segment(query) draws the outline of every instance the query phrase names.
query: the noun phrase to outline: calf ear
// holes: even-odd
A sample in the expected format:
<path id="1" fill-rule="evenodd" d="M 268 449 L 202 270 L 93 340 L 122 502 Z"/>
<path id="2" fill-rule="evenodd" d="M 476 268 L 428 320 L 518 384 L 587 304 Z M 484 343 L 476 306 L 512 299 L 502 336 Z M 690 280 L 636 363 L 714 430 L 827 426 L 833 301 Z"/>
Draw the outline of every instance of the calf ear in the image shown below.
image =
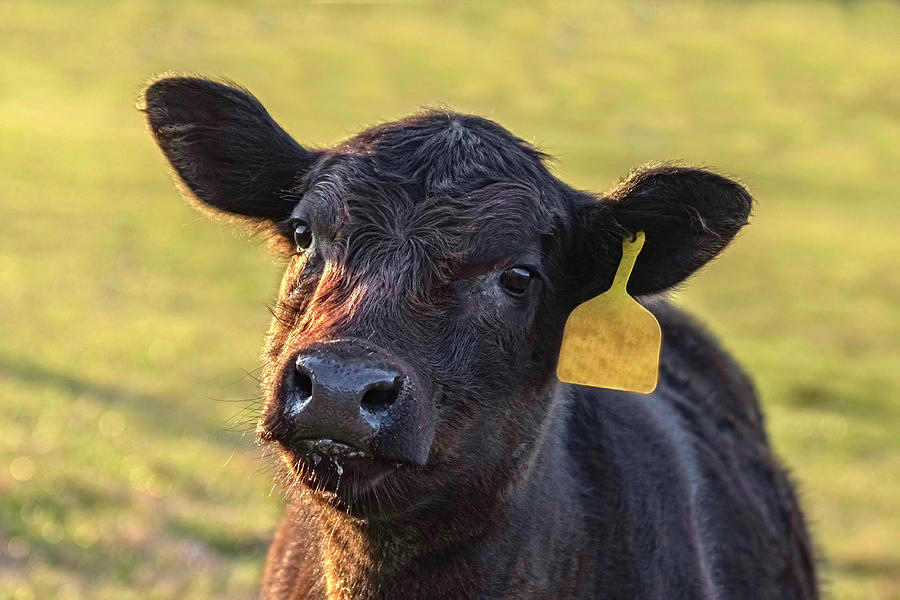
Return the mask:
<path id="1" fill-rule="evenodd" d="M 645 232 L 645 242 L 628 283 L 628 292 L 633 295 L 646 295 L 660 292 L 681 282 L 722 251 L 748 221 L 752 206 L 752 198 L 745 188 L 733 181 L 709 171 L 673 166 L 655 166 L 634 171 L 602 199 L 585 208 L 587 216 L 582 222 L 585 227 L 588 242 L 579 244 L 580 252 L 593 253 L 593 257 L 581 256 L 582 265 L 592 265 L 594 279 L 588 297 L 608 288 L 621 255 L 621 244 L 624 237 L 638 231 Z"/>
<path id="2" fill-rule="evenodd" d="M 192 77 L 165 77 L 152 82 L 142 93 L 142 104 L 150 129 L 163 153 L 190 195 L 206 205 L 222 212 L 259 219 L 283 219 L 290 214 L 294 204 L 283 198 L 283 193 L 294 186 L 299 176 L 308 169 L 315 155 L 301 147 L 273 120 L 258 100 L 245 90 L 207 79 Z"/>

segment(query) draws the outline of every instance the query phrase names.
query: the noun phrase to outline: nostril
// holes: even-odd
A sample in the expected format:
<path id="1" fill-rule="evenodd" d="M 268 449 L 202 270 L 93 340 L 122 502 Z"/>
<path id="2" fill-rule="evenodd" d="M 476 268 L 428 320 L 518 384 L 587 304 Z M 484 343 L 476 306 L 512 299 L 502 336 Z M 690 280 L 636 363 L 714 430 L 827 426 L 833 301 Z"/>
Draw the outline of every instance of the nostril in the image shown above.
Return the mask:
<path id="1" fill-rule="evenodd" d="M 293 376 L 289 376 L 285 383 L 285 389 L 284 410 L 287 417 L 294 418 L 298 416 L 307 406 L 311 400 L 313 392 L 313 383 L 310 372 L 303 365 L 298 362 L 294 371 Z"/>
<path id="2" fill-rule="evenodd" d="M 296 392 L 301 399 L 305 400 L 312 396 L 312 381 L 309 375 L 302 371 L 298 370 L 295 377 Z"/>
<path id="3" fill-rule="evenodd" d="M 369 388 L 364 394 L 361 401 L 361 406 L 365 409 L 371 412 L 377 412 L 385 410 L 393 404 L 397 399 L 401 385 L 399 379 L 376 383 Z"/>

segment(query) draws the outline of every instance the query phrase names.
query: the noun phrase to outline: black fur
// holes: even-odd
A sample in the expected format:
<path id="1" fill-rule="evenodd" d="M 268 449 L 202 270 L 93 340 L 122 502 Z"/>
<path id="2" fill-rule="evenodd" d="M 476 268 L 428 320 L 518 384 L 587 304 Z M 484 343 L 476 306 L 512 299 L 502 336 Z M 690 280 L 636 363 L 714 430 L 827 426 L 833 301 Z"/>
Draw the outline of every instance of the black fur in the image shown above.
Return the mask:
<path id="1" fill-rule="evenodd" d="M 817 587 L 807 530 L 789 481 L 770 450 L 753 387 L 737 365 L 700 328 L 662 300 L 646 301 L 663 328 L 660 385 L 648 396 L 560 384 L 554 374 L 565 318 L 574 306 L 608 287 L 620 256 L 623 236 L 642 229 L 648 238 L 629 287 L 632 294 L 654 294 L 679 283 L 721 251 L 748 220 L 752 198 L 742 186 L 707 171 L 668 165 L 639 169 L 606 196 L 596 197 L 563 184 L 545 168 L 543 155 L 490 120 L 435 110 L 370 129 L 334 148 L 309 152 L 292 141 L 246 91 L 203 79 L 177 78 L 156 81 L 144 92 L 148 121 L 162 150 L 192 196 L 215 209 L 247 217 L 268 229 L 276 247 L 290 257 L 264 355 L 266 404 L 259 428 L 260 439 L 280 447 L 290 507 L 270 549 L 262 598 L 816 598 Z M 381 353 L 412 375 L 416 402 L 428 404 L 432 430 L 424 466 L 314 460 L 291 446 L 285 409 L 298 352 L 330 343 L 350 344 L 362 354 Z M 499 274 L 513 266 L 527 266 L 537 280 L 521 298 L 505 293 Z M 298 255 L 290 238 L 298 219 L 311 224 L 314 242 Z"/>

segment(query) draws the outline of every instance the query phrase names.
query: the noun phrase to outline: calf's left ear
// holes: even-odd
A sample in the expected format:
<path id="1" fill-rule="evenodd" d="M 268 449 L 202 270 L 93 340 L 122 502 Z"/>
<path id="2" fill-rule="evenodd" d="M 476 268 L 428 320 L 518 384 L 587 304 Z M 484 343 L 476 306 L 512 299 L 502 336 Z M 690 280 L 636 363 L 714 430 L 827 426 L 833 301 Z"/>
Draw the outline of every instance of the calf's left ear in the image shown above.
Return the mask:
<path id="1" fill-rule="evenodd" d="M 317 154 L 302 147 L 274 121 L 257 99 L 244 89 L 204 78 L 173 76 L 158 79 L 146 87 L 142 94 L 141 103 L 150 129 L 160 148 L 191 197 L 219 212 L 257 219 L 282 219 L 290 214 L 294 204 L 283 198 L 283 193 L 293 187 L 299 178 L 310 166 Z"/>
<path id="2" fill-rule="evenodd" d="M 646 295 L 660 292 L 681 282 L 722 251 L 748 221 L 752 207 L 752 198 L 746 189 L 736 182 L 706 170 L 666 165 L 636 170 L 599 201 L 581 207 L 584 217 L 581 221 L 586 230 L 581 232 L 583 243 L 578 244 L 582 269 L 591 268 L 588 297 L 604 291 L 609 285 L 621 255 L 622 238 L 639 231 L 645 232 L 645 243 L 638 257 L 628 283 L 628 292 L 633 295 Z"/>

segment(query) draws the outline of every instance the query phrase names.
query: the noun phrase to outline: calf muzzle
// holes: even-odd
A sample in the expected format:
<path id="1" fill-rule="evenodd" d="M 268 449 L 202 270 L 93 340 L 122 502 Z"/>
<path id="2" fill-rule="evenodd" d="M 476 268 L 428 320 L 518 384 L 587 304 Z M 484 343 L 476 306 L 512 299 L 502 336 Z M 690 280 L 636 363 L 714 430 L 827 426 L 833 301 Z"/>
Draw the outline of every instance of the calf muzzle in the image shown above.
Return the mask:
<path id="1" fill-rule="evenodd" d="M 304 348 L 286 371 L 280 408 L 277 440 L 290 451 L 300 454 L 320 453 L 341 455 L 346 458 L 371 458 L 403 463 L 425 465 L 434 433 L 431 398 L 422 393 L 422 388 L 407 365 L 383 351 L 356 342 L 338 341 Z"/>

